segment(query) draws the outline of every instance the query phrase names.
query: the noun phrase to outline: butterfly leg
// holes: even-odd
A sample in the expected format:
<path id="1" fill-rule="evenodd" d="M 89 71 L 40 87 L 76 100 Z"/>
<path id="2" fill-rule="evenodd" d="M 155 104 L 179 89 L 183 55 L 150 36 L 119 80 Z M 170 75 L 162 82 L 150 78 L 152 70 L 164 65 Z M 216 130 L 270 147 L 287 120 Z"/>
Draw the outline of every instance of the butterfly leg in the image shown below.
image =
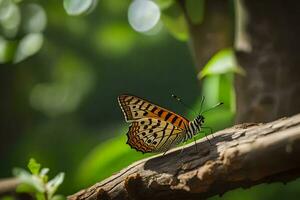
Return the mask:
<path id="1" fill-rule="evenodd" d="M 184 149 L 184 148 L 185 147 L 181 148 L 181 150 L 179 154 L 180 155 L 183 153 Z"/>
<path id="2" fill-rule="evenodd" d="M 212 144 L 207 136 L 206 132 L 205 131 L 201 131 L 198 133 L 204 133 L 205 137 L 209 143 L 211 146 Z M 202 128 L 203 128 L 203 127 L 202 126 Z"/>
<path id="3" fill-rule="evenodd" d="M 184 150 L 184 147 L 182 147 L 180 152 L 179 155 L 179 161 L 181 164 L 182 166 L 183 164 L 182 156 L 181 156 Z M 185 146 L 186 142 L 185 142 L 183 146 Z"/>
<path id="4" fill-rule="evenodd" d="M 179 156 L 183 153 L 184 149 L 184 147 L 187 143 L 187 141 L 185 141 L 183 147 L 181 148 L 181 152 L 180 150 Z"/>
<path id="5" fill-rule="evenodd" d="M 211 127 L 200 127 L 203 129 L 208 129 L 210 133 L 209 134 L 210 136 L 211 134 L 214 139 L 213 131 Z"/>
<path id="6" fill-rule="evenodd" d="M 196 140 L 195 136 L 193 137 L 195 144 L 196 152 L 198 153 L 199 152 L 198 149 Z"/>
<path id="7" fill-rule="evenodd" d="M 210 145 L 212 145 L 209 139 L 208 138 L 207 134 L 205 133 L 207 132 L 203 132 Z"/>

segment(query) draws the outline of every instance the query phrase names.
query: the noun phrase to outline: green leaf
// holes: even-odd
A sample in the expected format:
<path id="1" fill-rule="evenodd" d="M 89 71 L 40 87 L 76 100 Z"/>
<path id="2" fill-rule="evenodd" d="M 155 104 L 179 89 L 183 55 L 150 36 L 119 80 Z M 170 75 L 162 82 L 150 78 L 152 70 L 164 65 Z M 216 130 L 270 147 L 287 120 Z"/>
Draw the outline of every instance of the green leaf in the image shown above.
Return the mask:
<path id="1" fill-rule="evenodd" d="M 36 192 L 35 188 L 31 185 L 24 183 L 22 183 L 18 185 L 16 189 L 16 192 L 21 193 L 34 193 Z"/>
<path id="2" fill-rule="evenodd" d="M 190 21 L 194 24 L 198 24 L 202 23 L 204 16 L 204 11 L 205 1 L 203 0 L 185 0 L 185 5 L 188 17 L 189 17 Z"/>
<path id="3" fill-rule="evenodd" d="M 37 163 L 35 159 L 33 158 L 32 157 L 29 161 L 28 166 L 28 168 L 32 174 L 38 175 L 41 167 L 41 164 Z"/>
<path id="4" fill-rule="evenodd" d="M 164 25 L 170 33 L 173 36 L 177 39 L 182 41 L 186 41 L 188 38 L 188 28 L 187 23 L 185 19 L 184 15 L 179 7 L 177 3 L 174 2 L 168 9 L 166 9 L 162 12 L 161 19 Z"/>
<path id="5" fill-rule="evenodd" d="M 43 42 L 43 35 L 39 33 L 31 33 L 22 38 L 18 46 L 15 54 L 14 63 L 17 63 L 22 61 L 30 56 L 34 55 L 35 54 L 39 51 L 42 46 Z"/>
<path id="6" fill-rule="evenodd" d="M 49 168 L 42 168 L 42 169 L 39 175 L 43 181 L 44 183 L 48 182 L 48 178 L 47 173 L 49 172 Z"/>
<path id="7" fill-rule="evenodd" d="M 245 74 L 245 71 L 240 67 L 238 65 L 235 58 L 234 51 L 230 48 L 226 48 L 228 49 L 224 49 L 216 53 L 208 62 L 203 69 L 198 75 L 199 78 L 202 78 L 208 75 L 225 74 L 223 73 L 234 72 L 243 75 Z"/>
<path id="8" fill-rule="evenodd" d="M 203 80 L 202 87 L 202 93 L 205 98 L 204 105 L 204 107 L 208 108 L 211 107 L 216 104 L 220 101 L 219 96 L 220 75 L 214 75 L 212 76 L 207 77 Z"/>
<path id="9" fill-rule="evenodd" d="M 219 74 L 208 76 L 203 80 L 203 95 L 205 98 L 204 107 L 209 108 L 215 105 L 220 102 L 223 102 L 222 108 L 226 109 L 228 112 L 235 113 L 236 106 L 235 99 L 235 92 L 233 83 L 234 79 L 233 73 L 227 73 L 225 74 Z"/>
<path id="10" fill-rule="evenodd" d="M 33 175 L 31 174 L 27 171 L 23 169 L 19 168 L 14 168 L 13 171 L 14 176 L 15 176 L 19 179 L 21 183 L 25 183 L 33 187 L 34 188 L 39 192 L 43 192 L 45 191 L 43 182 L 37 175 Z"/>
<path id="11" fill-rule="evenodd" d="M 217 103 L 221 102 L 225 103 L 217 108 L 205 113 L 205 122 L 204 126 L 213 128 L 213 132 L 223 129 L 227 127 L 234 122 L 235 108 L 235 101 L 233 81 L 233 73 L 223 74 L 212 75 L 205 78 L 202 83 L 202 94 L 205 98 L 203 106 L 202 111 L 210 108 L 216 105 Z M 201 95 L 196 102 L 193 110 L 200 111 L 200 104 L 202 97 Z M 200 134 L 196 138 L 204 137 L 204 134 Z M 190 113 L 189 117 L 194 117 L 194 113 Z M 207 130 L 203 130 L 208 134 L 211 132 Z"/>
<path id="12" fill-rule="evenodd" d="M 59 186 L 61 185 L 64 179 L 65 174 L 64 173 L 60 173 L 56 176 L 46 184 L 46 188 L 48 196 L 48 199 L 51 199 L 54 194 Z"/>
<path id="13" fill-rule="evenodd" d="M 234 74 L 232 73 L 227 73 L 225 74 L 220 74 L 219 91 L 219 101 L 224 103 L 224 107 L 228 108 L 231 111 L 229 112 L 235 113 L 236 109 L 236 99 L 234 85 Z"/>
<path id="14" fill-rule="evenodd" d="M 64 0 L 63 4 L 66 11 L 69 15 L 78 15 L 85 14 L 89 12 L 96 6 L 97 2 L 97 0 Z"/>
<path id="15" fill-rule="evenodd" d="M 49 171 L 49 168 L 42 168 L 42 171 L 41 169 L 40 175 L 41 177 L 46 176 L 46 175 Z"/>

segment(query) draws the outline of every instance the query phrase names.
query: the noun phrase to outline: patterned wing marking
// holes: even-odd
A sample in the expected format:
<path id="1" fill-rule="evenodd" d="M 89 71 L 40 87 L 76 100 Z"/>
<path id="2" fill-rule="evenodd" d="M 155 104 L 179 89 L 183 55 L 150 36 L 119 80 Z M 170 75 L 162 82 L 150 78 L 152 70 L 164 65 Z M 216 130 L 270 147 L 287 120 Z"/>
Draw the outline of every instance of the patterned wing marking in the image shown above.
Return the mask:
<path id="1" fill-rule="evenodd" d="M 169 122 L 170 123 L 179 128 L 184 129 L 189 124 L 189 120 L 175 113 L 145 100 L 131 95 L 120 95 L 118 98 L 119 103 L 122 110 L 125 116 L 126 122 L 130 122 L 144 118 L 154 118 Z"/>
<path id="2" fill-rule="evenodd" d="M 163 152 L 178 144 L 183 140 L 185 133 L 183 130 L 175 126 L 168 122 L 152 118 L 145 118 L 133 122 L 128 131 L 127 136 L 128 138 L 127 143 L 133 148 L 144 153 L 149 152 Z"/>

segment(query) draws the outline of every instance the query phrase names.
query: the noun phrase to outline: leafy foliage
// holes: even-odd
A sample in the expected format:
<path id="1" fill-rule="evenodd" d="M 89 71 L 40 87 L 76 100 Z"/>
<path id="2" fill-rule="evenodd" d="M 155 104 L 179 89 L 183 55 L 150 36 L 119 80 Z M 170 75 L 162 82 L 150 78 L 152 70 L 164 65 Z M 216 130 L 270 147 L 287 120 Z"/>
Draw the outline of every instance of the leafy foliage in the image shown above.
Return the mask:
<path id="1" fill-rule="evenodd" d="M 172 36 L 173 36 L 177 39 L 183 41 L 187 41 L 188 37 L 189 39 L 187 23 L 183 13 L 182 13 L 176 5 L 177 4 L 173 4 L 171 7 L 163 11 L 161 19 L 164 24 L 164 25 Z"/>
<path id="2" fill-rule="evenodd" d="M 198 75 L 199 79 L 209 75 L 223 74 L 231 72 L 235 72 L 242 75 L 245 75 L 245 71 L 240 67 L 238 65 L 235 58 L 234 52 L 232 49 L 228 48 L 227 49 L 223 49 L 218 52 L 214 55 L 212 57 L 204 67 L 203 69 Z"/>
<path id="3" fill-rule="evenodd" d="M 64 173 L 60 173 L 58 174 L 52 179 L 48 181 L 48 177 L 47 173 L 49 172 L 49 168 L 42 168 L 41 170 L 41 164 L 37 163 L 33 158 L 31 158 L 28 164 L 28 168 L 31 173 L 30 174 L 27 170 L 20 168 L 16 168 L 13 170 L 13 174 L 19 179 L 21 183 L 17 188 L 17 192 L 28 193 L 34 195 L 37 200 L 61 200 L 66 199 L 61 195 L 55 195 L 55 193 L 58 188 L 62 183 L 64 179 Z"/>
<path id="4" fill-rule="evenodd" d="M 28 166 L 27 166 L 31 173 L 35 175 L 38 175 L 41 167 L 41 164 L 38 163 L 34 160 L 36 159 L 31 158 L 29 161 Z"/>

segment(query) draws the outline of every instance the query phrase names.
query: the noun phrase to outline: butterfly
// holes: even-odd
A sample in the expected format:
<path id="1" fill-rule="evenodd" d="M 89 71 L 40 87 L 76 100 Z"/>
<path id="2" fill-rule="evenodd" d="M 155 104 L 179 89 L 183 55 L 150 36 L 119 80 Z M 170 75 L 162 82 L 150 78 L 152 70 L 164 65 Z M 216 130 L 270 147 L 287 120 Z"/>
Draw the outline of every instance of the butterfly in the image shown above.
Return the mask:
<path id="1" fill-rule="evenodd" d="M 125 94 L 118 96 L 118 100 L 119 104 L 124 114 L 126 122 L 131 123 L 127 136 L 127 143 L 130 147 L 142 152 L 142 153 L 157 152 L 165 152 L 180 143 L 192 138 L 194 136 L 200 131 L 205 119 L 203 115 L 199 114 L 193 121 L 190 121 L 184 117 L 169 110 L 136 96 Z"/>

